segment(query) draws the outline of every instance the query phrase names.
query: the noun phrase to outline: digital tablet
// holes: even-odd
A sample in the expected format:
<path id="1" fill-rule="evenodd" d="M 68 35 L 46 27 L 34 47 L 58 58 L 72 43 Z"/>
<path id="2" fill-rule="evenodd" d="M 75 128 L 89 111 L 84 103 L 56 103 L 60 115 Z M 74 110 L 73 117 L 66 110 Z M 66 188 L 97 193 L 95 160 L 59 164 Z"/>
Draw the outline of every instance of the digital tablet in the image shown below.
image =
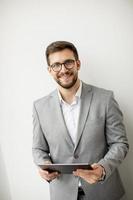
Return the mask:
<path id="1" fill-rule="evenodd" d="M 92 168 L 90 164 L 86 163 L 65 163 L 61 164 L 49 164 L 39 165 L 40 168 L 44 170 L 46 170 L 50 172 L 58 172 L 64 174 L 71 174 L 78 169 L 87 169 L 92 170 Z"/>

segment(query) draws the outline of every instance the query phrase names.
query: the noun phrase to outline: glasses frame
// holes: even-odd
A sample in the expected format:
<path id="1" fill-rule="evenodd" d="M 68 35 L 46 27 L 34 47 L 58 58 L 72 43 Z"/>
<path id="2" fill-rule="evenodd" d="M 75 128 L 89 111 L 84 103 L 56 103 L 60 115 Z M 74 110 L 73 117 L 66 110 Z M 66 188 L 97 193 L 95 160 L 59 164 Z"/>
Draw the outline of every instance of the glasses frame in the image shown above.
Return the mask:
<path id="1" fill-rule="evenodd" d="M 75 62 L 78 60 L 70 59 L 65 60 L 63 63 L 58 63 L 60 66 L 59 70 L 54 70 L 54 65 L 57 63 L 55 63 L 51 65 L 50 64 L 51 69 L 55 72 L 60 72 L 62 70 L 62 66 L 63 64 L 65 68 L 69 70 L 70 69 L 71 69 L 75 66 Z M 73 61 L 73 65 L 70 67 L 66 66 L 66 61 Z"/>

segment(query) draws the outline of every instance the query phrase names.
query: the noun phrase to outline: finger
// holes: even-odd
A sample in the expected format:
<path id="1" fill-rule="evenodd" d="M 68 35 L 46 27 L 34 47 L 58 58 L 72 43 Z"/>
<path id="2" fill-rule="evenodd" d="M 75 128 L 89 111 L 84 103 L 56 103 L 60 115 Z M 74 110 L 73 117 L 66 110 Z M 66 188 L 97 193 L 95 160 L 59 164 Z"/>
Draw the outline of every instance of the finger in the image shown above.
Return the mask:
<path id="1" fill-rule="evenodd" d="M 88 172 L 88 170 L 78 170 L 76 171 L 75 171 L 72 173 L 76 176 L 78 176 L 82 178 L 88 182 L 88 183 L 92 184 L 98 182 L 99 177 L 93 173 L 92 172 Z"/>
<path id="2" fill-rule="evenodd" d="M 46 180 L 49 180 L 49 176 L 48 178 L 49 172 L 46 170 L 39 169 L 38 171 L 40 176 L 42 176 L 40 177 Z"/>
<path id="3" fill-rule="evenodd" d="M 96 163 L 94 163 L 90 166 L 94 169 L 95 169 L 99 167 L 100 166 Z"/>
<path id="4" fill-rule="evenodd" d="M 48 174 L 49 177 L 53 177 L 58 175 L 58 172 L 53 172 Z"/>
<path id="5" fill-rule="evenodd" d="M 46 175 L 50 173 L 46 170 L 39 169 L 39 174 L 42 175 Z"/>
<path id="6" fill-rule="evenodd" d="M 41 172 L 48 172 L 48 170 L 39 168 L 38 171 Z"/>
<path id="7" fill-rule="evenodd" d="M 90 184 L 94 184 L 98 182 L 98 181 L 91 179 L 87 180 L 86 181 Z"/>
<path id="8" fill-rule="evenodd" d="M 78 176 L 82 178 L 86 181 L 91 184 L 97 183 L 98 180 L 96 176 L 92 175 L 85 174 L 81 172 L 80 172 L 76 174 L 78 175 L 76 176 Z"/>
<path id="9" fill-rule="evenodd" d="M 46 176 L 48 176 L 50 180 L 58 177 L 59 175 L 59 173 L 57 172 L 52 172 L 54 173 L 50 173 Z"/>
<path id="10" fill-rule="evenodd" d="M 88 182 L 88 183 L 92 184 L 97 183 L 99 178 L 97 176 L 93 175 L 81 175 L 79 176 Z"/>
<path id="11" fill-rule="evenodd" d="M 84 178 L 88 175 L 87 174 L 86 172 L 81 170 L 78 170 L 72 173 L 76 176 L 82 177 L 80 178 Z"/>
<path id="12" fill-rule="evenodd" d="M 76 171 L 78 175 L 89 175 L 93 174 L 93 171 L 91 170 L 77 169 Z"/>

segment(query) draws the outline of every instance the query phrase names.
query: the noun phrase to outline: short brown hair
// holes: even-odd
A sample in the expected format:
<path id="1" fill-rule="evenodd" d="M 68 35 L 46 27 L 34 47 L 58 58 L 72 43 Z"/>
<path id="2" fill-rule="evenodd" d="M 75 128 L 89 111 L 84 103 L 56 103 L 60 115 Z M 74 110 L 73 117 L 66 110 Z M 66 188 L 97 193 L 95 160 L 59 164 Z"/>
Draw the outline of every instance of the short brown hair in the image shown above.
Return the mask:
<path id="1" fill-rule="evenodd" d="M 61 51 L 65 49 L 68 49 L 72 51 L 76 60 L 80 59 L 79 58 L 78 53 L 76 48 L 72 43 L 65 41 L 56 41 L 52 43 L 46 48 L 46 56 L 47 64 L 50 65 L 49 60 L 49 55 L 56 52 Z"/>

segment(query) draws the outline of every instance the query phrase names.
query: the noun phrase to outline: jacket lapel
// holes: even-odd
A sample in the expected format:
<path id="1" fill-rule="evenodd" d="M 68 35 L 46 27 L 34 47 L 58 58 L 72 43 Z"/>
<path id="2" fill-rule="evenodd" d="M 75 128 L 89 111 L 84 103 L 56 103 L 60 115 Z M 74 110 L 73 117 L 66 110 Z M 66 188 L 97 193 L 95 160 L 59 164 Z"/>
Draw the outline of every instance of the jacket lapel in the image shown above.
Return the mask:
<path id="1" fill-rule="evenodd" d="M 57 128 L 58 126 L 58 132 L 61 132 L 63 134 L 66 141 L 70 146 L 71 144 L 71 146 L 74 150 L 74 144 L 69 133 L 67 128 L 66 125 L 63 114 L 60 103 L 57 90 L 55 91 L 54 91 L 52 95 L 53 97 L 53 101 L 51 101 L 51 106 L 52 110 L 51 110 L 53 113 L 54 118 L 55 116 L 54 120 L 54 122 L 56 118 L 56 123 L 55 121 Z"/>
<path id="2" fill-rule="evenodd" d="M 91 86 L 84 83 L 83 84 L 81 98 L 81 103 L 80 110 L 79 121 L 77 131 L 77 137 L 76 144 L 74 150 L 75 151 L 78 145 L 82 135 L 86 121 L 89 114 L 90 107 L 92 99 L 93 94 L 92 89 L 92 87 Z"/>

